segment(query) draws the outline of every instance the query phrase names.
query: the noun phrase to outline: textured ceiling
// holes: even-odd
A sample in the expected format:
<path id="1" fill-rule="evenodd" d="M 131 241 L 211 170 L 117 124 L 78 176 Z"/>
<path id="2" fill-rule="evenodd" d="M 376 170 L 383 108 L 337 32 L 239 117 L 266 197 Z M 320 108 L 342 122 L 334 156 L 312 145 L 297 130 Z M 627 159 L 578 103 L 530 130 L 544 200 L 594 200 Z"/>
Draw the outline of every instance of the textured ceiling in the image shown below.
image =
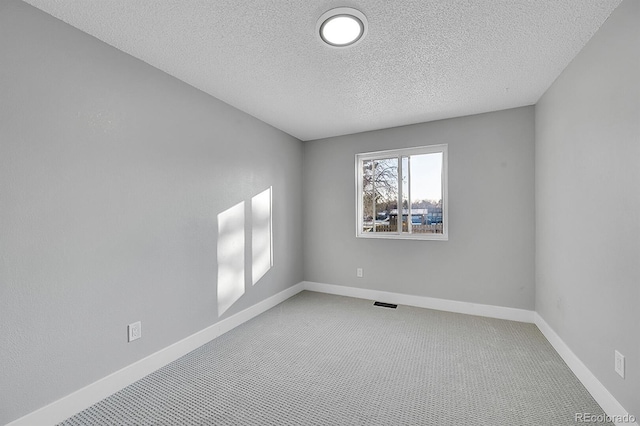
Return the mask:
<path id="1" fill-rule="evenodd" d="M 25 0 L 31 4 L 85 32 L 170 74 L 302 140 L 308 140 L 534 104 L 622 0 L 362 0 L 358 1 L 260 0 Z M 317 19 L 327 10 L 342 6 L 355 7 L 365 14 L 369 24 L 367 37 L 355 46 L 339 49 L 324 46 L 315 33 Z"/>

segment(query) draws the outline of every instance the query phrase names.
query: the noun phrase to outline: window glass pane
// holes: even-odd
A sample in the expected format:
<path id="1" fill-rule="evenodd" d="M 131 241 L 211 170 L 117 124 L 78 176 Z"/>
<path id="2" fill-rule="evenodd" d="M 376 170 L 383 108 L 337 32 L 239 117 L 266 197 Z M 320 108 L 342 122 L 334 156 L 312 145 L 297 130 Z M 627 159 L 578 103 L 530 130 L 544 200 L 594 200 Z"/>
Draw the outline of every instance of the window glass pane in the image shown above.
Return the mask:
<path id="1" fill-rule="evenodd" d="M 443 233 L 443 204 L 442 175 L 443 153 L 429 153 L 431 154 L 412 155 L 410 162 L 410 172 L 411 204 L 412 215 L 411 219 L 412 227 L 412 233 Z"/>
<path id="2" fill-rule="evenodd" d="M 393 222 L 391 216 L 391 211 L 397 209 L 398 191 L 398 158 L 375 160 L 375 185 L 376 207 L 376 215 L 375 232 L 397 232 L 397 222 Z"/>
<path id="3" fill-rule="evenodd" d="M 363 192 L 362 207 L 363 221 L 362 225 L 363 227 L 362 232 L 372 232 L 373 228 L 374 218 L 376 214 L 375 209 L 374 184 L 374 160 L 365 160 L 363 163 L 363 171 L 362 169 L 363 177 Z"/>
<path id="4" fill-rule="evenodd" d="M 393 210 L 397 209 L 398 191 L 398 161 L 396 157 L 391 159 L 386 159 L 372 160 L 373 166 L 373 180 L 372 184 L 375 209 L 375 213 L 371 226 L 374 232 L 397 232 L 397 223 L 391 215 Z"/>

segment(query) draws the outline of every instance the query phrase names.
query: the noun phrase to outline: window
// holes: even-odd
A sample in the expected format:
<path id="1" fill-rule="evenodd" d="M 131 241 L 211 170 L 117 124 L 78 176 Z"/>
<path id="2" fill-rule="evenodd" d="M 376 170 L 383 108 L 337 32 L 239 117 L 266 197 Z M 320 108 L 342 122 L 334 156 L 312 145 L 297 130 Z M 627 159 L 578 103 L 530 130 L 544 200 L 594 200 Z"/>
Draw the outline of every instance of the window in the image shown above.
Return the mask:
<path id="1" fill-rule="evenodd" d="M 447 205 L 447 145 L 433 145 L 422 147 L 357 154 L 356 159 L 357 217 L 357 236 L 367 238 L 420 239 L 427 240 L 448 240 Z"/>

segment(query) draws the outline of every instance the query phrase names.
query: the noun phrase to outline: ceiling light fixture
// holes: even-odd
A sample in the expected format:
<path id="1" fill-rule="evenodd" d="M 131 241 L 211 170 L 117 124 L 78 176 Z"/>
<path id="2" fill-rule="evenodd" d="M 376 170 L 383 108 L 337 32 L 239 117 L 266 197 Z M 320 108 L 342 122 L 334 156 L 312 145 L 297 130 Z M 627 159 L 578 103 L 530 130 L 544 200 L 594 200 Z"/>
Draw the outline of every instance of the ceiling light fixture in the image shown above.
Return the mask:
<path id="1" fill-rule="evenodd" d="M 322 15 L 317 22 L 316 31 L 322 41 L 333 47 L 345 47 L 354 45 L 364 38 L 367 32 L 367 21 L 365 16 L 359 11 L 352 8 L 343 7 L 330 10 Z"/>

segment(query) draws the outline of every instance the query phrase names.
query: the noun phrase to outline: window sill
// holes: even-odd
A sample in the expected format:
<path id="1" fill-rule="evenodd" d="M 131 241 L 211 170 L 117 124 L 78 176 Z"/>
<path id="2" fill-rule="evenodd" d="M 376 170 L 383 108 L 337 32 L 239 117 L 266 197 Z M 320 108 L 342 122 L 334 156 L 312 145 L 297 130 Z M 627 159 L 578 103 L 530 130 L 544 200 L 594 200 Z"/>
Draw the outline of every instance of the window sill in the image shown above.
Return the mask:
<path id="1" fill-rule="evenodd" d="M 411 240 L 434 241 L 448 241 L 448 234 L 410 234 L 382 233 L 360 233 L 356 235 L 357 238 L 374 239 L 383 239 L 406 240 Z"/>

